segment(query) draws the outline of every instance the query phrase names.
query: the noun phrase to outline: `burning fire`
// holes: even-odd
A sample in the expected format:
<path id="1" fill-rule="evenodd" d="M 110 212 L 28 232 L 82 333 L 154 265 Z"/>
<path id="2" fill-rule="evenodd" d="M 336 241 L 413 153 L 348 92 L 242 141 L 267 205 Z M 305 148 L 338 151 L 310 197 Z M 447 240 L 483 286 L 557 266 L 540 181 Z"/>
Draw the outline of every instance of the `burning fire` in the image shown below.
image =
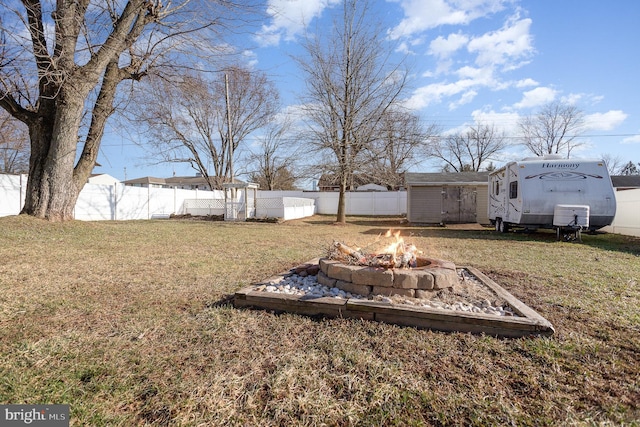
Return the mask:
<path id="1" fill-rule="evenodd" d="M 392 230 L 388 230 L 383 237 L 388 238 L 394 237 L 394 242 L 393 242 L 377 253 L 369 254 L 363 253 L 360 248 L 354 249 L 340 242 L 335 242 L 333 246 L 338 251 L 331 251 L 329 258 L 336 259 L 358 265 L 366 265 L 375 267 L 392 268 L 415 268 L 417 264 L 416 256 L 418 251 L 415 245 L 405 243 L 403 237 L 400 236 L 400 231 L 392 232 Z"/>
<path id="2" fill-rule="evenodd" d="M 397 267 L 402 267 L 409 268 L 416 267 L 416 255 L 417 249 L 415 245 L 405 243 L 403 237 L 400 236 L 400 231 L 392 232 L 392 230 L 388 230 L 385 234 L 386 238 L 394 237 L 395 241 L 389 245 L 382 251 L 381 255 L 389 255 L 393 264 Z"/>

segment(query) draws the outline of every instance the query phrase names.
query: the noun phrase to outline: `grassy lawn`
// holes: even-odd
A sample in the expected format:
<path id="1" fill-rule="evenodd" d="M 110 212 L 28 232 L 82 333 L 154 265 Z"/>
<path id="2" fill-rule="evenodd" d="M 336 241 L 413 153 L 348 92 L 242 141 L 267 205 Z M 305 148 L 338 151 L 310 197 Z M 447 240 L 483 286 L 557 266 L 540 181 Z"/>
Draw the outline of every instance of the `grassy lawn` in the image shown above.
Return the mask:
<path id="1" fill-rule="evenodd" d="M 399 218 L 350 218 L 346 226 L 332 225 L 332 217 L 319 217 L 277 224 L 188 221 L 78 222 L 55 224 L 22 217 L 0 218 L 0 403 L 70 403 L 72 425 L 108 426 L 293 425 L 526 425 L 640 425 L 640 239 L 611 235 L 583 235 L 583 244 L 556 242 L 554 232 L 499 235 L 490 230 L 455 230 L 401 225 Z M 235 310 L 228 297 L 242 287 L 323 254 L 334 238 L 364 247 L 392 226 L 429 255 L 476 267 L 554 324 L 557 333 L 551 338 L 498 339 L 487 336 L 427 331 L 363 321 L 312 318 L 253 310 Z"/>

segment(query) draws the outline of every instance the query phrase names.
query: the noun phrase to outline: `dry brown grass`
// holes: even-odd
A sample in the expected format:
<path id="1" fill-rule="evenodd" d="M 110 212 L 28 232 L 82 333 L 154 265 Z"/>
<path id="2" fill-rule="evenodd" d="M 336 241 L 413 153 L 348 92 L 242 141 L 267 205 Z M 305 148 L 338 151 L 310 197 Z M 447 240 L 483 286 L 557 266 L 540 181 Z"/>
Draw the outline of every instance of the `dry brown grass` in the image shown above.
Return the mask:
<path id="1" fill-rule="evenodd" d="M 69 403 L 73 425 L 259 425 L 531 425 L 640 425 L 640 240 L 612 235 L 583 236 L 584 244 L 556 242 L 552 233 L 497 235 L 488 230 L 454 230 L 401 226 L 398 218 L 350 218 L 347 226 L 335 227 L 328 216 L 277 224 L 236 224 L 192 221 L 84 222 L 53 224 L 25 217 L 0 218 L 0 403 Z M 363 321 L 314 319 L 293 315 L 231 308 L 227 299 L 235 290 L 322 254 L 333 238 L 364 246 L 389 227 L 401 228 L 419 246 L 434 256 L 477 267 L 553 323 L 557 332 L 552 338 L 498 339 L 486 336 L 432 332 Z"/>

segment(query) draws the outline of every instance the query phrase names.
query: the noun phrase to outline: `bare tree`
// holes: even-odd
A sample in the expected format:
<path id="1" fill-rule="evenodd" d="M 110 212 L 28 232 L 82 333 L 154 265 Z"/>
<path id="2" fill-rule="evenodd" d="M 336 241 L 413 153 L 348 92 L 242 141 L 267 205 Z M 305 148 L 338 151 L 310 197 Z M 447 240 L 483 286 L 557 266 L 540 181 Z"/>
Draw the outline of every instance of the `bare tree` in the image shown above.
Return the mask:
<path id="1" fill-rule="evenodd" d="M 620 156 L 615 156 L 615 157 L 610 154 L 604 154 L 600 156 L 605 163 L 607 167 L 608 171 L 610 175 L 619 175 L 622 171 L 625 166 L 624 162 Z"/>
<path id="2" fill-rule="evenodd" d="M 477 125 L 469 127 L 467 131 L 446 136 L 435 143 L 427 147 L 427 153 L 431 156 L 441 160 L 443 163 L 443 169 L 457 172 L 470 171 L 480 171 L 484 167 L 491 167 L 492 163 L 486 164 L 498 154 L 507 147 L 507 140 L 504 134 L 497 131 L 494 125 L 487 125 L 477 124 Z"/>
<path id="3" fill-rule="evenodd" d="M 211 188 L 220 188 L 224 182 L 230 182 L 232 178 L 232 162 L 249 134 L 268 124 L 272 120 L 278 109 L 278 93 L 264 73 L 251 71 L 238 67 L 231 67 L 219 73 L 211 80 L 206 80 L 203 74 L 188 73 L 177 83 L 165 80 L 155 80 L 141 101 L 146 107 L 137 112 L 137 121 L 146 128 L 156 155 L 164 162 L 188 163 L 205 178 Z M 227 85 L 229 105 L 227 109 Z"/>
<path id="4" fill-rule="evenodd" d="M 418 159 L 420 148 L 430 144 L 436 137 L 440 129 L 434 124 L 425 127 L 420 118 L 410 112 L 400 108 L 393 108 L 385 112 L 378 124 L 377 137 L 363 152 L 362 173 L 371 180 L 385 186 L 389 189 L 396 189 L 403 185 L 403 174 L 422 160 Z"/>
<path id="5" fill-rule="evenodd" d="M 264 128 L 265 132 L 262 136 L 258 138 L 259 143 L 257 147 L 251 150 L 251 154 L 249 158 L 251 172 L 249 176 L 251 181 L 259 184 L 261 189 L 270 190 L 293 190 L 296 186 L 296 178 L 295 174 L 297 157 L 296 148 L 287 136 L 291 125 L 289 121 L 283 123 L 273 122 Z"/>
<path id="6" fill-rule="evenodd" d="M 235 6 L 233 1 L 207 1 L 204 8 L 202 2 L 184 0 L 173 2 L 157 0 L 62 1 L 42 0 L 24 0 L 20 3 L 6 0 L 3 4 L 3 14 L 0 29 L 4 42 L 0 48 L 0 106 L 29 127 L 31 153 L 25 203 L 22 213 L 53 220 L 71 220 L 78 195 L 94 167 L 107 120 L 115 111 L 121 83 L 138 81 L 146 75 L 164 67 L 186 66 L 184 54 L 190 51 L 201 52 L 208 44 L 196 39 L 196 35 L 217 37 L 215 30 L 228 23 L 229 11 Z"/>
<path id="7" fill-rule="evenodd" d="M 573 150 L 583 144 L 577 140 L 584 130 L 584 113 L 576 106 L 555 101 L 543 106 L 537 114 L 524 117 L 519 123 L 520 131 L 524 146 L 537 156 L 542 156 L 546 154 L 562 154 L 569 158 Z"/>
<path id="8" fill-rule="evenodd" d="M 0 110 L 0 173 L 14 174 L 27 173 L 29 164 L 29 139 L 28 130 L 24 124 L 13 117 L 3 110 Z"/>
<path id="9" fill-rule="evenodd" d="M 346 223 L 345 204 L 345 193 L 352 176 L 362 168 L 362 153 L 376 138 L 376 131 L 387 110 L 396 103 L 406 86 L 406 73 L 401 70 L 399 64 L 391 64 L 390 58 L 394 50 L 385 44 L 384 33 L 376 24 L 367 0 L 342 0 L 341 16 L 335 18 L 333 26 L 326 35 L 317 34 L 315 38 L 308 38 L 304 44 L 305 55 L 296 59 L 306 77 L 307 88 L 305 110 L 309 126 L 308 141 L 315 150 L 324 153 L 331 153 L 335 161 L 333 165 L 340 183 L 340 191 L 336 219 L 338 223 Z"/>

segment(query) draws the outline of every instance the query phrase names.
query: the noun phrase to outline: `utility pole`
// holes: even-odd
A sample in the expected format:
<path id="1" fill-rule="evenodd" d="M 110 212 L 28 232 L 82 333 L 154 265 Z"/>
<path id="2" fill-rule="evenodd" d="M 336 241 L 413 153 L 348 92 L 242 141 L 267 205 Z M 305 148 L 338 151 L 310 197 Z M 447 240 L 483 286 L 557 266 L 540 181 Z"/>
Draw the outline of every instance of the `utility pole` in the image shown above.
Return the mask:
<path id="1" fill-rule="evenodd" d="M 229 86 L 228 75 L 229 74 L 225 73 L 225 93 L 226 107 L 227 123 L 228 127 L 227 132 L 228 143 L 229 145 L 228 149 L 230 178 L 232 184 L 234 182 L 233 159 L 233 144 L 231 126 L 230 101 L 229 103 Z"/>

